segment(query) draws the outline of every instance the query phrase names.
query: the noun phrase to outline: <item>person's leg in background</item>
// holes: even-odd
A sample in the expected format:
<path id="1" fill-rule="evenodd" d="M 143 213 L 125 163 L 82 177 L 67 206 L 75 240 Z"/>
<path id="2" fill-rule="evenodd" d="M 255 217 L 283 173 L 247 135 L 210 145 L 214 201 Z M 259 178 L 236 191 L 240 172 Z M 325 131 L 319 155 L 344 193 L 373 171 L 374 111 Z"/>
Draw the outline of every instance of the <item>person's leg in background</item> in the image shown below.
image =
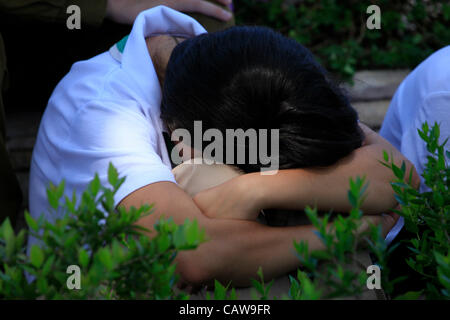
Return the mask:
<path id="1" fill-rule="evenodd" d="M 0 35 L 0 223 L 3 222 L 8 217 L 14 225 L 17 214 L 21 206 L 22 199 L 22 195 L 17 178 L 12 168 L 6 146 L 6 139 L 5 116 L 3 102 L 3 92 L 6 87 L 7 78 L 6 77 L 6 55 L 1 34 Z"/>

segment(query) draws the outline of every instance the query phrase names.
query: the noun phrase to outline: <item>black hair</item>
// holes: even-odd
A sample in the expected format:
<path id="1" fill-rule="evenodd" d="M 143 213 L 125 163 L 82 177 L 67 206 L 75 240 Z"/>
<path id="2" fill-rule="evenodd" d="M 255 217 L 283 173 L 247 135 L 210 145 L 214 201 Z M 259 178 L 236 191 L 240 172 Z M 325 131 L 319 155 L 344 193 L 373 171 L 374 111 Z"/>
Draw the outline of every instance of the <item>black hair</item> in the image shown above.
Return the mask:
<path id="1" fill-rule="evenodd" d="M 163 90 L 161 109 L 161 119 L 172 129 L 185 128 L 193 135 L 194 121 L 201 120 L 203 129 L 216 128 L 224 134 L 226 129 L 279 129 L 279 169 L 330 165 L 362 145 L 363 134 L 357 123 L 358 117 L 344 93 L 330 80 L 325 71 L 316 61 L 310 51 L 297 42 L 265 27 L 246 27 L 240 26 L 213 33 L 190 38 L 176 46 L 168 63 Z M 262 165 L 258 164 L 244 164 L 236 165 L 246 172 L 258 171 Z"/>

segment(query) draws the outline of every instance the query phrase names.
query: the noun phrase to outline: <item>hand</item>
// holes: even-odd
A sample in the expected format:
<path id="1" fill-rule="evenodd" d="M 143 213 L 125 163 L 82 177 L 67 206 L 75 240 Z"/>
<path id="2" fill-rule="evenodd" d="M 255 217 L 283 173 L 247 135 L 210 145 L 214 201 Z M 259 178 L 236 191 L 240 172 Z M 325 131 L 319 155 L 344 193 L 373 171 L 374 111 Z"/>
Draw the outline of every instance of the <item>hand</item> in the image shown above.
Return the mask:
<path id="1" fill-rule="evenodd" d="M 362 217 L 362 222 L 363 222 L 358 230 L 358 233 L 368 232 L 370 224 L 375 225 L 381 225 L 382 229 L 382 234 L 385 238 L 389 232 L 395 225 L 399 219 L 399 215 L 393 212 L 384 213 L 379 215 L 371 215 Z"/>
<path id="2" fill-rule="evenodd" d="M 232 18 L 232 13 L 220 7 L 220 6 L 204 0 L 169 0 L 165 1 L 159 0 L 108 0 L 107 2 L 106 17 L 116 22 L 126 24 L 132 24 L 139 13 L 150 8 L 160 5 L 164 5 L 173 9 L 184 12 L 194 12 L 203 14 L 226 22 Z M 227 5 L 231 4 L 232 0 L 214 0 L 223 5 Z"/>
<path id="3" fill-rule="evenodd" d="M 150 55 L 155 69 L 160 83 L 161 87 L 163 86 L 167 65 L 171 54 L 177 43 L 184 41 L 185 39 L 177 37 L 175 40 L 172 36 L 164 35 L 160 35 L 147 38 L 146 41 L 148 49 Z"/>
<path id="4" fill-rule="evenodd" d="M 202 213 L 211 218 L 231 219 L 250 220 L 256 220 L 262 208 L 260 206 L 259 200 L 261 196 L 259 193 L 258 189 L 252 186 L 253 174 L 243 174 L 215 187 L 202 191 L 195 196 L 193 200 Z"/>
<path id="5" fill-rule="evenodd" d="M 361 122 L 359 122 L 359 126 L 360 128 L 363 132 L 365 137 L 364 138 L 364 142 L 363 140 L 362 146 L 364 146 L 372 144 L 376 142 L 376 136 L 377 134 L 371 129 L 368 126 Z"/>

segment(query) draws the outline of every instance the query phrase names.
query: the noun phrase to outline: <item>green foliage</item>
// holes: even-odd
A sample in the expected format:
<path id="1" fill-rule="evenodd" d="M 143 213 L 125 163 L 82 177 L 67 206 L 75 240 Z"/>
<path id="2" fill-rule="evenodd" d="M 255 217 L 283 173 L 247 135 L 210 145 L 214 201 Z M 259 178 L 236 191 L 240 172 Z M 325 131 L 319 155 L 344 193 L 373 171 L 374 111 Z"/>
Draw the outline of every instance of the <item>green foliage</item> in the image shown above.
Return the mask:
<path id="1" fill-rule="evenodd" d="M 227 286 L 223 286 L 219 281 L 215 280 L 214 287 L 214 292 L 212 296 L 208 291 L 206 294 L 206 299 L 209 300 L 236 300 L 238 299 L 235 288 L 230 288 L 231 283 L 227 283 L 229 284 Z"/>
<path id="2" fill-rule="evenodd" d="M 111 164 L 108 171 L 109 188 L 101 185 L 99 177 L 95 176 L 78 202 L 74 194 L 61 200 L 64 194 L 64 182 L 47 190 L 49 204 L 63 216 L 59 219 L 48 221 L 43 216 L 34 220 L 27 212 L 25 217 L 31 233 L 40 243 L 30 247 L 27 256 L 25 246 L 27 233 L 24 229 L 16 235 L 8 219 L 0 227 L 0 298 L 12 299 L 185 299 L 189 297 L 183 293 L 176 293 L 173 289 L 177 281 L 174 259 L 178 251 L 194 249 L 205 240 L 205 232 L 199 229 L 196 221 L 187 221 L 182 225 L 176 225 L 171 218 L 159 220 L 154 227 L 155 233 L 150 238 L 146 235 L 149 231 L 137 225 L 137 221 L 151 213 L 151 206 L 127 209 L 115 207 L 114 196 L 125 179 L 118 177 L 117 172 Z M 405 227 L 416 236 L 406 241 L 412 254 L 406 259 L 409 267 L 424 279 L 421 290 L 408 292 L 395 299 L 450 299 L 450 194 L 449 190 L 450 174 L 446 159 L 450 154 L 444 147 L 447 141 L 439 143 L 440 130 L 436 123 L 431 129 L 426 122 L 418 133 L 426 143 L 429 154 L 422 176 L 427 190 L 419 192 L 412 185 L 412 172 L 406 172 L 406 165 L 397 166 L 388 154 L 384 151 L 382 164 L 391 169 L 396 179 L 390 184 L 402 209 L 395 211 L 405 219 Z M 302 268 L 297 271 L 296 277 L 290 276 L 291 287 L 285 298 L 299 300 L 309 300 L 339 298 L 362 295 L 368 276 L 364 270 L 358 271 L 351 267 L 357 262 L 357 253 L 361 250 L 370 250 L 381 269 L 381 283 L 384 291 L 390 293 L 398 279 L 390 280 L 386 261 L 396 247 L 387 248 L 380 226 L 376 227 L 362 228 L 365 218 L 361 209 L 367 185 L 364 178 L 350 179 L 348 199 L 352 207 L 348 215 L 338 215 L 332 222 L 330 213 L 319 219 L 317 210 L 308 207 L 305 211 L 316 230 L 316 234 L 324 246 L 324 250 L 310 250 L 306 241 L 293 243 Z M 273 282 L 265 283 L 262 269 L 257 272 L 258 279 L 251 279 L 256 298 L 268 299 Z M 207 294 L 208 299 L 238 299 L 236 291 L 229 283 L 226 287 L 216 280 L 213 295 Z M 78 265 L 81 270 L 81 290 L 71 290 L 66 286 L 69 275 L 65 270 L 72 265 Z M 32 281 L 27 281 L 26 275 L 33 277 Z"/>
<path id="3" fill-rule="evenodd" d="M 311 222 L 317 230 L 316 234 L 322 242 L 325 248 L 321 250 L 310 250 L 306 241 L 294 242 L 294 247 L 303 269 L 297 269 L 297 277 L 289 276 L 291 285 L 289 290 L 283 298 L 297 300 L 311 300 L 353 297 L 361 295 L 366 288 L 368 276 L 365 270 L 351 267 L 358 264 L 357 253 L 361 251 L 372 252 L 378 260 L 378 264 L 382 268 L 381 277 L 382 288 L 387 291 L 391 286 L 387 281 L 389 272 L 386 267 L 386 260 L 394 248 L 387 248 L 384 238 L 381 232 L 381 226 L 370 226 L 361 231 L 363 220 L 363 214 L 360 208 L 365 198 L 364 194 L 367 188 L 365 180 L 358 177 L 354 180 L 350 178 L 350 188 L 348 192 L 348 198 L 352 208 L 347 216 L 338 215 L 334 221 L 330 223 L 331 214 L 327 214 L 323 218 L 319 218 L 317 210 L 307 207 L 305 211 Z M 269 294 L 274 280 L 265 285 L 262 269 L 260 267 L 257 273 L 258 280 L 250 279 L 255 292 L 254 299 L 264 300 L 270 298 Z M 214 299 L 228 299 L 227 292 L 231 286 L 224 287 L 217 281 L 214 294 Z M 234 297 L 236 292 L 232 291 L 230 295 Z"/>
<path id="4" fill-rule="evenodd" d="M 265 284 L 264 279 L 262 268 L 260 267 L 257 272 L 258 278 L 259 276 L 259 281 L 254 279 L 251 279 L 252 286 L 256 289 L 256 293 L 259 295 L 259 299 L 262 300 L 267 300 L 269 297 L 269 293 L 274 281 L 273 279 L 267 284 Z"/>
<path id="5" fill-rule="evenodd" d="M 300 0 L 296 1 L 278 0 L 265 1 L 259 0 L 235 0 L 236 20 L 238 24 L 263 25 L 271 27 L 296 40 L 311 49 L 328 70 L 337 74 L 344 79 L 351 79 L 356 69 L 395 68 L 413 68 L 433 52 L 450 43 L 450 5 L 445 1 L 427 1 L 423 0 L 409 1 L 378 0 L 367 2 L 352 0 L 325 0 L 321 1 L 309 0 Z M 366 26 L 366 22 L 369 16 L 366 12 L 367 7 L 372 4 L 379 5 L 381 12 L 381 29 L 369 30 Z"/>
<path id="6" fill-rule="evenodd" d="M 358 252 L 363 250 L 367 252 L 369 248 L 379 259 L 379 265 L 384 270 L 381 274 L 385 273 L 383 264 L 389 252 L 386 247 L 381 231 L 381 227 L 370 226 L 367 231 L 361 231 L 364 223 L 361 208 L 364 198 L 364 193 L 367 187 L 363 179 L 358 177 L 354 180 L 350 178 L 350 188 L 348 192 L 348 198 L 352 208 L 347 216 L 338 215 L 333 222 L 329 223 L 331 214 L 319 219 L 317 210 L 307 207 L 305 211 L 313 226 L 317 229 L 316 233 L 325 248 L 321 250 L 309 250 L 307 242 L 293 243 L 304 271 L 299 271 L 296 279 L 291 278 L 291 284 L 290 297 L 296 299 L 327 299 L 360 296 L 365 289 L 368 276 L 365 270 L 353 267 L 358 264 Z M 366 247 L 362 246 L 365 242 Z"/>
<path id="7" fill-rule="evenodd" d="M 52 222 L 45 220 L 43 216 L 36 220 L 26 213 L 26 219 L 32 235 L 38 239 L 39 244 L 32 245 L 28 257 L 24 246 L 26 233 L 24 229 L 16 236 L 8 219 L 0 226 L 0 260 L 4 263 L 0 269 L 0 297 L 8 299 L 150 299 L 187 298 L 184 293 L 174 294 L 173 287 L 177 280 L 174 259 L 178 251 L 194 249 L 205 240 L 204 231 L 200 230 L 196 222 L 187 221 L 182 225 L 176 225 L 172 219 L 160 219 L 154 227 L 156 233 L 151 238 L 144 234 L 150 231 L 137 225 L 137 221 L 151 213 L 151 206 L 143 206 L 138 209 L 133 207 L 128 210 L 121 207 L 115 209 L 114 196 L 125 179 L 118 177 L 116 169 L 110 164 L 108 171 L 108 178 L 111 188 L 103 187 L 97 174 L 83 194 L 78 205 L 74 194 L 70 200 L 66 195 L 64 203 L 60 203 L 64 190 L 64 182 L 57 186 L 51 186 L 47 192 L 50 205 L 56 210 L 61 210 L 63 217 Z M 70 265 L 78 265 L 81 270 L 81 289 L 69 290 L 66 283 L 70 275 L 65 272 Z M 34 279 L 30 283 L 26 280 L 26 273 Z"/>
<path id="8" fill-rule="evenodd" d="M 447 165 L 446 158 L 450 158 L 450 153 L 444 147 L 448 139 L 439 145 L 440 128 L 438 124 L 434 124 L 430 130 L 428 123 L 424 123 L 421 130 L 417 130 L 420 137 L 426 142 L 429 155 L 422 175 L 427 191 L 419 193 L 411 184 L 411 172 L 408 176 L 405 171 L 405 166 L 397 167 L 386 153 L 383 164 L 392 169 L 397 179 L 391 183 L 401 208 L 397 213 L 404 217 L 406 229 L 415 234 L 415 238 L 408 240 L 411 255 L 407 259 L 408 265 L 416 272 L 421 275 L 424 281 L 422 293 L 429 299 L 450 298 L 450 190 L 450 169 Z"/>
<path id="9" fill-rule="evenodd" d="M 427 149 L 430 154 L 422 175 L 428 191 L 420 192 L 412 185 L 412 171 L 406 173 L 406 163 L 398 167 L 388 154 L 384 151 L 382 164 L 392 170 L 395 179 L 391 184 L 401 208 L 393 211 L 404 217 L 406 228 L 416 234 L 414 238 L 407 240 L 411 253 L 410 257 L 406 257 L 408 265 L 424 278 L 422 290 L 407 292 L 394 298 L 399 300 L 434 299 L 450 299 L 450 225 L 450 194 L 449 190 L 450 178 L 450 170 L 446 163 L 446 157 L 450 159 L 450 152 L 444 149 L 447 140 L 440 144 L 439 139 L 440 134 L 439 125 L 435 124 L 431 129 L 426 122 L 418 133 L 427 145 Z M 397 282 L 405 280 L 406 276 L 390 280 L 387 260 L 397 246 L 387 247 L 380 227 L 371 226 L 366 232 L 358 232 L 363 222 L 363 214 L 360 208 L 364 200 L 364 194 L 367 187 L 363 179 L 358 177 L 354 180 L 350 179 L 350 188 L 348 192 L 348 199 L 352 207 L 347 217 L 340 215 L 330 224 L 330 213 L 319 219 L 316 209 L 306 208 L 305 212 L 316 229 L 316 234 L 326 248 L 322 250 L 310 250 L 306 241 L 293 244 L 303 269 L 298 269 L 296 277 L 290 276 L 291 284 L 288 299 L 307 300 L 353 297 L 360 295 L 366 287 L 368 276 L 365 271 L 357 272 L 352 266 L 357 260 L 356 253 L 362 249 L 361 244 L 365 243 L 370 252 L 374 255 L 381 270 L 381 287 L 389 295 Z M 265 286 L 261 270 L 257 270 L 260 281 L 252 280 L 253 286 L 259 294 L 259 299 L 267 299 L 271 285 Z"/>

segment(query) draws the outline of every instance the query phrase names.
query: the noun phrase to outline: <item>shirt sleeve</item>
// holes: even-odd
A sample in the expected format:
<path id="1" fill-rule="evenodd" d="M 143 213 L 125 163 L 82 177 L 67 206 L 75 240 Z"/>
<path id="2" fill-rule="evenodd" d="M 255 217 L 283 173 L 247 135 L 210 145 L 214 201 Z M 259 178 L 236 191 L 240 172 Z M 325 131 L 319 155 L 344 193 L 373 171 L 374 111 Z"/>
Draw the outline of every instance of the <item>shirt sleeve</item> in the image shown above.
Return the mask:
<path id="1" fill-rule="evenodd" d="M 151 124 L 151 119 L 147 119 L 143 114 L 138 112 L 139 107 L 134 100 L 126 101 L 91 102 L 80 110 L 72 122 L 69 138 L 62 142 L 58 149 L 62 151 L 60 160 L 63 164 L 62 177 L 72 189 L 82 192 L 97 172 L 103 185 L 108 185 L 107 170 L 110 162 L 114 165 L 118 171 L 120 177 L 126 177 L 125 181 L 114 197 L 116 205 L 124 198 L 132 192 L 149 184 L 164 181 L 176 182 L 169 166 L 163 163 L 160 154 L 160 147 L 158 143 L 160 133 Z"/>
<path id="2" fill-rule="evenodd" d="M 96 26 L 100 25 L 103 21 L 106 15 L 106 10 L 107 0 L 13 0 L 0 0 L 0 12 L 13 15 L 19 16 L 30 19 L 49 22 L 55 22 L 62 23 L 66 21 L 68 17 L 66 10 L 71 5 L 76 5 L 80 7 L 81 13 L 81 21 L 87 25 Z"/>

